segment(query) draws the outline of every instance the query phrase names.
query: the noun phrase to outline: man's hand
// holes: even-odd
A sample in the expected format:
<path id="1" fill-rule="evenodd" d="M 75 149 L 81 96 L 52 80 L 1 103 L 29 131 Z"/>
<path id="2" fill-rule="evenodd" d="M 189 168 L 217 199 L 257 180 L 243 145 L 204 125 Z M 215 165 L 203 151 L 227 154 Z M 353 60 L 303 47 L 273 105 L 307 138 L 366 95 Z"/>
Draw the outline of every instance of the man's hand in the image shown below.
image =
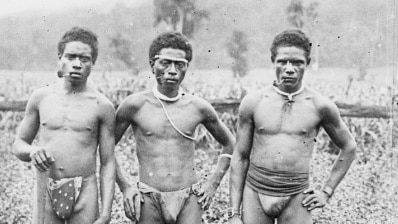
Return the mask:
<path id="1" fill-rule="evenodd" d="M 306 208 L 310 211 L 316 208 L 320 208 L 324 207 L 327 203 L 329 199 L 329 194 L 328 196 L 325 192 L 316 190 L 314 189 L 308 189 L 303 192 L 305 194 L 309 194 L 302 202 L 304 207 L 308 207 Z"/>
<path id="2" fill-rule="evenodd" d="M 51 165 L 55 161 L 52 155 L 44 149 L 40 147 L 32 146 L 32 150 L 29 156 L 33 164 L 40 172 L 44 172 L 48 170 Z"/>
<path id="3" fill-rule="evenodd" d="M 197 196 L 200 196 L 200 198 L 198 201 L 202 206 L 200 207 L 204 210 L 207 210 L 210 206 L 214 195 L 218 187 L 219 183 L 212 181 L 209 180 L 200 188 L 197 194 Z"/>
<path id="4" fill-rule="evenodd" d="M 124 190 L 123 195 L 123 201 L 125 213 L 126 216 L 134 222 L 140 220 L 140 215 L 141 205 L 144 201 L 138 189 L 139 188 L 133 187 L 129 187 Z"/>
<path id="5" fill-rule="evenodd" d="M 234 216 L 228 220 L 228 223 L 231 224 L 243 224 L 243 222 L 241 218 L 238 216 L 236 215 Z"/>

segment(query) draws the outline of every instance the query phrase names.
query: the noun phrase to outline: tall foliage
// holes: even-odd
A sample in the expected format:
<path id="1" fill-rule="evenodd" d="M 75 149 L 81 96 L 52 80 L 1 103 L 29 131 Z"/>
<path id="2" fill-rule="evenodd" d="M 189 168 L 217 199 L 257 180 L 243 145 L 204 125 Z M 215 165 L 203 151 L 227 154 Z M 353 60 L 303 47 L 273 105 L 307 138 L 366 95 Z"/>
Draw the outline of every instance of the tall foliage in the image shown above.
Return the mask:
<path id="1" fill-rule="evenodd" d="M 155 12 L 155 19 L 154 26 L 158 26 L 161 22 L 165 22 L 168 25 L 170 30 L 172 30 L 183 33 L 185 35 L 191 39 L 197 30 L 199 24 L 202 19 L 209 17 L 209 12 L 206 10 L 198 10 L 194 0 L 154 0 Z"/>
<path id="2" fill-rule="evenodd" d="M 245 54 L 248 50 L 248 45 L 246 36 L 242 31 L 234 30 L 232 35 L 232 39 L 230 41 L 227 45 L 228 52 L 229 54 L 233 59 L 232 72 L 233 70 L 234 77 L 242 77 L 246 75 L 248 71 L 247 59 L 245 55 Z"/>

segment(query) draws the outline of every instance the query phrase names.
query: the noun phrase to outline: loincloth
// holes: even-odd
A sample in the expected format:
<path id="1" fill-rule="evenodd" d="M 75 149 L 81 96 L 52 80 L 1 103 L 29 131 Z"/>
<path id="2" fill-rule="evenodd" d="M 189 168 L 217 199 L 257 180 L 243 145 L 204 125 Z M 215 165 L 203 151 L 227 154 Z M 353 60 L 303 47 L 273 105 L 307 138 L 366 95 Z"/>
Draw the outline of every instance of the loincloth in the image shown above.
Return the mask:
<path id="1" fill-rule="evenodd" d="M 305 173 L 282 171 L 272 170 L 262 167 L 257 166 L 251 163 L 250 164 L 249 169 L 247 173 L 246 181 L 246 185 L 257 192 L 266 195 L 278 197 L 282 197 L 294 195 L 302 192 L 309 187 L 309 174 Z"/>
<path id="2" fill-rule="evenodd" d="M 48 178 L 47 186 L 47 190 L 49 195 L 53 211 L 60 219 L 65 220 L 69 219 L 72 214 L 75 205 L 79 196 L 81 190 L 82 184 L 82 179 L 84 179 L 80 176 L 78 177 L 68 178 L 64 178 L 57 180 L 51 179 L 53 178 Z"/>
<path id="3" fill-rule="evenodd" d="M 179 214 L 183 208 L 188 198 L 193 194 L 197 195 L 199 190 L 200 186 L 199 184 L 194 184 L 190 187 L 175 191 L 167 192 L 162 192 L 142 182 L 137 182 L 137 186 L 139 190 L 142 194 L 148 194 L 162 215 L 162 218 L 168 223 L 176 223 Z"/>

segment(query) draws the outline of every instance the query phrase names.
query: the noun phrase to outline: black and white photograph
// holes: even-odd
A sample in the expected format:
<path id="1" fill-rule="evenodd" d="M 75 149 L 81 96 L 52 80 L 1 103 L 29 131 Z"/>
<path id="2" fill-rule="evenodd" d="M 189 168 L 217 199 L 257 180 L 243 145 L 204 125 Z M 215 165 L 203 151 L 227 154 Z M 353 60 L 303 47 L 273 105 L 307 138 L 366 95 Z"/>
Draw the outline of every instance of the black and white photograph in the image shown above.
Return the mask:
<path id="1" fill-rule="evenodd" d="M 0 0 L 0 224 L 394 224 L 398 222 L 398 4 L 395 0 L 283 0 L 25 0 Z"/>

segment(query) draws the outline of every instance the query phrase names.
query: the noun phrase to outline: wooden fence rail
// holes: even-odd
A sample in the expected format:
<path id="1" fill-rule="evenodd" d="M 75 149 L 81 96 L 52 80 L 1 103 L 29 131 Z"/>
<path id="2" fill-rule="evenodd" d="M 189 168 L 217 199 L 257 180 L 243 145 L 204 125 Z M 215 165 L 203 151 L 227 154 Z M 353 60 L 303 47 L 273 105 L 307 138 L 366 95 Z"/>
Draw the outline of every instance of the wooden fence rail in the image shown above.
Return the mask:
<path id="1" fill-rule="evenodd" d="M 369 106 L 349 104 L 344 103 L 336 102 L 336 104 L 340 110 L 341 115 L 347 117 L 375 118 L 392 118 L 394 113 L 397 114 L 397 109 L 395 104 L 394 106 L 394 111 L 391 107 L 373 106 Z M 208 100 L 215 108 L 218 112 L 236 112 L 239 106 L 240 101 L 235 99 L 216 99 L 212 100 Z M 25 111 L 26 101 L 0 101 L 0 111 Z"/>

